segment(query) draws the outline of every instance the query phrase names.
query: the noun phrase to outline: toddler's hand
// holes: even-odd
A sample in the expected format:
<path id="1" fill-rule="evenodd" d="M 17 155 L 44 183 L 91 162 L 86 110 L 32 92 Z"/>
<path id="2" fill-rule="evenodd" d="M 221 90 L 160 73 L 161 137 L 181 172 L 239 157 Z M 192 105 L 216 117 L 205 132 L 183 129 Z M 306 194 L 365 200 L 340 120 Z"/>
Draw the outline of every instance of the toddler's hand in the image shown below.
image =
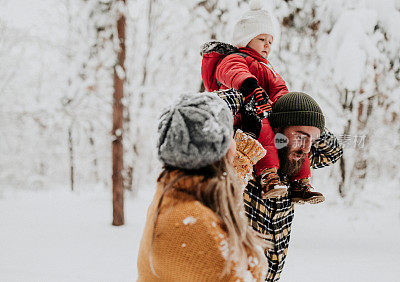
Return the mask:
<path id="1" fill-rule="evenodd" d="M 268 103 L 269 97 L 268 95 L 263 88 L 259 87 L 253 91 L 253 94 L 255 98 L 255 106 L 257 115 L 261 118 L 265 118 L 268 117 L 268 113 L 270 112 L 272 108 L 270 103 Z"/>

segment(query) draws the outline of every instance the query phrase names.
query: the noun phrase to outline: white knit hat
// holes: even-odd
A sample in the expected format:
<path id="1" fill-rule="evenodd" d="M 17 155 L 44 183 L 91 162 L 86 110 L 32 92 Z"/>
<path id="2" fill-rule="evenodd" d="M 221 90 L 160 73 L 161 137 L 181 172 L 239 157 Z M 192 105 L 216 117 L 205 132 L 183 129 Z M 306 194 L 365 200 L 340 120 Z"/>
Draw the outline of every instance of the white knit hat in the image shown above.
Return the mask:
<path id="1" fill-rule="evenodd" d="M 250 11 L 245 12 L 240 19 L 236 24 L 234 28 L 233 35 L 233 45 L 240 47 L 245 47 L 252 39 L 258 35 L 263 34 L 269 34 L 273 36 L 275 41 L 277 35 L 275 30 L 273 21 L 272 16 L 268 11 L 262 9 L 262 1 L 252 1 L 250 4 Z"/>

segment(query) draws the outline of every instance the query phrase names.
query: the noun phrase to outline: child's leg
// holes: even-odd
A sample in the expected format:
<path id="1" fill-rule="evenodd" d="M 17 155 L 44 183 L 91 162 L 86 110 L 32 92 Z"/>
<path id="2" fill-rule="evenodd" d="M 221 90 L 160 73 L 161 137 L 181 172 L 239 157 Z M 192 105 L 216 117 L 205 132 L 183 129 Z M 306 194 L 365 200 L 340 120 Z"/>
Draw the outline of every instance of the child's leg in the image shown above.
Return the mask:
<path id="1" fill-rule="evenodd" d="M 310 160 L 307 156 L 299 172 L 291 180 L 290 178 L 291 184 L 291 198 L 294 203 L 304 203 L 317 204 L 322 202 L 326 199 L 321 193 L 313 191 L 313 187 L 311 185 L 309 177 L 311 176 L 310 165 Z"/>
<path id="2" fill-rule="evenodd" d="M 279 167 L 279 159 L 277 150 L 275 146 L 275 135 L 267 119 L 263 119 L 261 131 L 258 140 L 261 144 L 267 151 L 266 156 L 261 159 L 254 167 L 254 172 L 258 177 L 265 169 L 270 168 L 276 168 L 276 171 Z"/>
<path id="3" fill-rule="evenodd" d="M 310 165 L 311 167 L 310 161 L 307 153 L 307 155 L 301 168 L 299 172 L 294 176 L 290 179 L 288 180 L 293 181 L 294 181 L 306 178 L 309 178 L 311 175 L 311 170 Z"/>
<path id="4" fill-rule="evenodd" d="M 254 167 L 254 171 L 256 175 L 261 177 L 261 181 L 262 195 L 263 198 L 272 198 L 282 196 L 287 193 L 287 187 L 281 184 L 280 178 L 277 173 L 279 166 L 279 159 L 276 147 L 275 146 L 275 135 L 267 119 L 263 119 L 261 131 L 258 140 L 261 144 L 267 151 L 266 156 L 261 159 L 257 163 Z"/>

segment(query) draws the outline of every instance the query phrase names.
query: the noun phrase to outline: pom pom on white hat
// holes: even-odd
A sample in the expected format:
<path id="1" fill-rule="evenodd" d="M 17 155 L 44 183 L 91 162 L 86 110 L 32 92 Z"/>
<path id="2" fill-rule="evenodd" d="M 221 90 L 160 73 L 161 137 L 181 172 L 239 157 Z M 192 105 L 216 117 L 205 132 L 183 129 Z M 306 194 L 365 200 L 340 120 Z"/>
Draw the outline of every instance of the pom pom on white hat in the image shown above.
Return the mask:
<path id="1" fill-rule="evenodd" d="M 244 47 L 255 37 L 260 34 L 269 34 L 273 36 L 275 41 L 277 34 L 274 24 L 274 21 L 271 14 L 267 11 L 262 9 L 263 7 L 263 1 L 259 0 L 252 0 L 249 6 L 250 10 L 244 13 L 236 24 L 234 28 L 233 35 L 233 44 L 239 47 Z"/>

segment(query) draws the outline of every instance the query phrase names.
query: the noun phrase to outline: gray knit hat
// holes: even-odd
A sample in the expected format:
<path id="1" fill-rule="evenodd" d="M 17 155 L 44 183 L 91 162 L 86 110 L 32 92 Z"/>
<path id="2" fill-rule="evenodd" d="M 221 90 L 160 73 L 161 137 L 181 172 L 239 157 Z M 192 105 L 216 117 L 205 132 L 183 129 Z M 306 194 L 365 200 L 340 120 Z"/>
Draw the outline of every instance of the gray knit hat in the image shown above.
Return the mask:
<path id="1" fill-rule="evenodd" d="M 183 169 L 198 169 L 211 164 L 221 159 L 227 152 L 230 145 L 233 128 L 233 117 L 226 103 L 215 94 L 211 93 L 198 93 L 194 94 L 185 94 L 180 97 L 177 102 L 168 109 L 164 111 L 161 116 L 158 128 L 159 137 L 158 142 L 158 155 L 162 162 L 167 165 Z"/>
<path id="2" fill-rule="evenodd" d="M 272 128 L 276 128 L 288 126 L 313 126 L 319 128 L 323 133 L 325 125 L 325 119 L 321 109 L 315 100 L 310 96 L 304 93 L 300 92 L 291 92 L 285 95 L 284 95 L 278 99 L 275 103 L 272 108 L 272 113 L 269 118 L 269 121 Z"/>

